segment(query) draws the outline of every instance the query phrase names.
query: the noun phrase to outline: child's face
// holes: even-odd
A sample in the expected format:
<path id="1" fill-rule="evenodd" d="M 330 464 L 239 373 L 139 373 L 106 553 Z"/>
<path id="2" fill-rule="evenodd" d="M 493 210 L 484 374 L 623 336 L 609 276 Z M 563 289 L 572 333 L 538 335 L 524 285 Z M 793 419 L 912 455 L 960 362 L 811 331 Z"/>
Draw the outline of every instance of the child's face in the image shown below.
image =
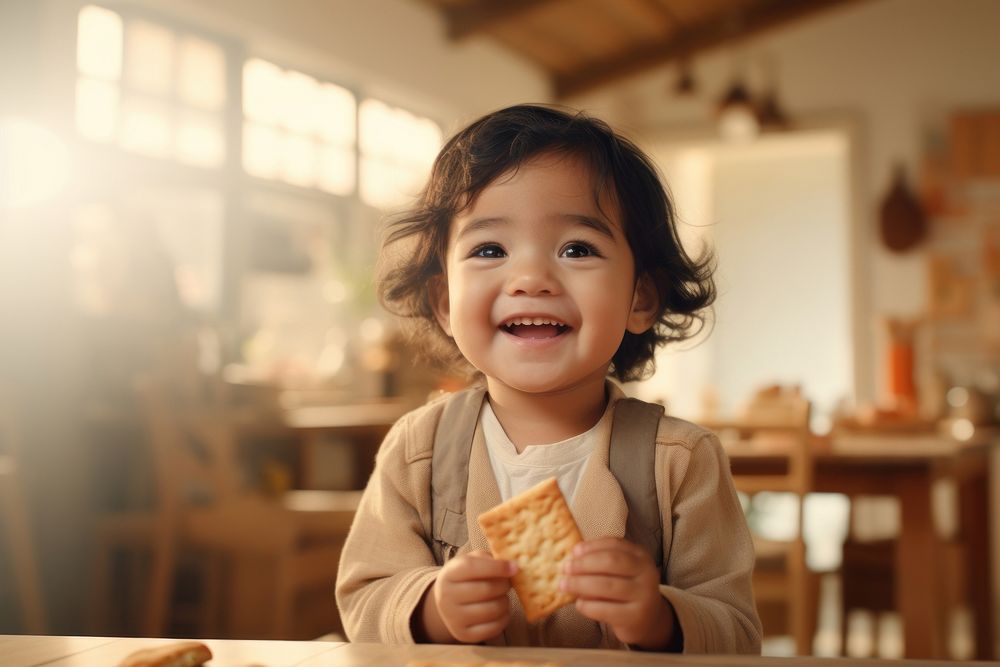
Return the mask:
<path id="1" fill-rule="evenodd" d="M 440 324 L 453 339 L 467 360 L 491 380 L 525 393 L 563 392 L 589 382 L 602 387 L 610 362 L 627 330 L 640 334 L 654 322 L 655 297 L 644 279 L 637 290 L 633 254 L 625 236 L 619 207 L 605 195 L 599 205 L 594 199 L 590 166 L 575 157 L 543 155 L 524 163 L 513 175 L 503 175 L 484 189 L 472 206 L 459 213 L 452 223 L 446 260 L 447 289 L 440 289 L 435 304 Z"/>

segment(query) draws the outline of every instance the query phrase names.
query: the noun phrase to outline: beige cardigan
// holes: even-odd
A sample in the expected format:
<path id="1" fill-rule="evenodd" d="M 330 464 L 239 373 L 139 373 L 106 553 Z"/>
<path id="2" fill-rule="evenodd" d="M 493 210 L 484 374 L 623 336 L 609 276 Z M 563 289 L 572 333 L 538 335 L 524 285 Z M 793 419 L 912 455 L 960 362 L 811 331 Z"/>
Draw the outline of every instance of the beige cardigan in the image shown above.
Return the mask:
<path id="1" fill-rule="evenodd" d="M 760 653 L 761 626 L 753 602 L 750 577 L 754 561 L 752 541 L 733 486 L 727 458 L 716 437 L 704 429 L 672 417 L 662 417 L 658 431 L 655 460 L 657 489 L 663 519 L 663 571 L 669 584 L 661 586 L 661 594 L 673 605 L 683 632 L 685 653 Z M 337 602 L 347 635 L 352 641 L 413 643 L 410 618 L 439 570 L 429 545 L 431 530 L 430 474 L 434 433 L 445 401 L 440 398 L 404 416 L 390 431 L 380 449 L 341 558 L 336 590 Z M 588 462 L 571 505 L 584 539 L 625 535 L 627 508 L 620 486 L 608 467 L 610 435 L 608 431 Z M 569 604 L 538 623 L 528 624 L 515 594 L 511 591 L 511 620 L 505 632 L 490 644 L 618 648 L 625 647 L 605 625 L 583 617 Z M 481 431 L 477 428 L 470 457 L 466 515 L 469 540 L 458 552 L 489 548 L 475 518 L 501 501 Z M 621 389 L 609 382 L 610 405 L 623 396 Z M 609 432 L 611 420 L 603 420 Z"/>

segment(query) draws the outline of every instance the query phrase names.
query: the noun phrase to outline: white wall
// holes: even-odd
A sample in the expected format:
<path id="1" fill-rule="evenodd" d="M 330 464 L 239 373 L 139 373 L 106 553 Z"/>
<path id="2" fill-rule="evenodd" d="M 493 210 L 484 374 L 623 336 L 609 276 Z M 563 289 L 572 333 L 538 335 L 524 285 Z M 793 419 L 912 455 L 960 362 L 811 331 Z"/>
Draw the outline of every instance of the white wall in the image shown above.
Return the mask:
<path id="1" fill-rule="evenodd" d="M 871 0 L 834 8 L 817 17 L 747 40 L 737 51 L 717 50 L 698 57 L 693 65 L 701 96 L 697 99 L 677 99 L 669 93 L 676 72 L 668 67 L 572 100 L 574 104 L 604 116 L 643 140 L 680 127 L 704 126 L 737 61 L 745 62 L 752 87 L 760 88 L 765 55 L 776 64 L 779 98 L 792 115 L 814 123 L 828 117 L 855 119 L 860 129 L 860 197 L 861 263 L 856 269 L 864 290 L 855 294 L 861 305 L 862 325 L 868 332 L 857 352 L 864 382 L 859 389 L 863 400 L 877 398 L 883 389 L 878 385 L 881 347 L 876 320 L 879 315 L 916 315 L 923 312 L 927 298 L 925 258 L 919 253 L 896 257 L 883 250 L 877 242 L 876 213 L 879 199 L 887 186 L 893 162 L 903 160 L 915 176 L 926 132 L 945 128 L 947 114 L 956 109 L 1000 105 L 1000 3 L 993 0 Z"/>
<path id="2" fill-rule="evenodd" d="M 666 399 L 673 414 L 697 420 L 704 414 L 703 398 L 710 395 L 721 415 L 733 415 L 755 390 L 772 383 L 800 384 L 814 406 L 814 415 L 825 420 L 841 399 L 854 397 L 849 266 L 849 232 L 847 202 L 847 136 L 833 131 L 774 135 L 748 144 L 728 145 L 718 142 L 653 145 L 649 148 L 673 186 L 676 210 L 683 241 L 691 254 L 697 255 L 704 240 L 716 251 L 718 292 L 710 334 L 701 344 L 684 343 L 679 349 L 666 348 L 657 356 L 657 374 L 633 388 L 639 396 Z"/>

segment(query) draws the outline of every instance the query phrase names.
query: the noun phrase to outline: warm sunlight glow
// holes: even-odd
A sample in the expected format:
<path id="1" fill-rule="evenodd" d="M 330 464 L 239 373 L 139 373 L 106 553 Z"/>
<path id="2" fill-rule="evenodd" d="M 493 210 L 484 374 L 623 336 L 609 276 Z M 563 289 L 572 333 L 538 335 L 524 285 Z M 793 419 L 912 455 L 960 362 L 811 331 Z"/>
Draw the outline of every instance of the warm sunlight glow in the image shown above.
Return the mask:
<path id="1" fill-rule="evenodd" d="M 243 166 L 248 174 L 261 178 L 274 178 L 277 174 L 279 147 L 279 136 L 277 130 L 268 126 L 248 121 L 244 124 L 243 139 Z"/>
<path id="2" fill-rule="evenodd" d="M 225 146 L 221 121 L 212 115 L 193 112 L 182 113 L 177 125 L 176 136 L 176 155 L 179 161 L 201 167 L 220 167 L 225 159 Z"/>
<path id="3" fill-rule="evenodd" d="M 122 60 L 123 27 L 121 17 L 115 12 L 94 6 L 86 6 L 79 12 L 77 50 L 77 67 L 80 72 L 91 77 L 114 81 L 121 79 Z"/>
<path id="4" fill-rule="evenodd" d="M 321 138 L 327 142 L 340 145 L 350 145 L 356 140 L 356 105 L 354 95 L 349 91 L 337 85 L 326 83 L 317 92 L 317 97 L 312 108 L 314 115 L 313 125 L 317 130 Z"/>
<path id="5" fill-rule="evenodd" d="M 244 110 L 247 121 L 244 126 L 243 165 L 248 174 L 263 178 L 275 178 L 300 187 L 316 187 L 331 194 L 350 195 L 356 184 L 355 167 L 356 105 L 354 95 L 346 89 L 333 84 L 320 82 L 308 75 L 292 70 L 285 71 L 261 59 L 250 59 L 245 63 L 243 77 Z"/>
<path id="6" fill-rule="evenodd" d="M 177 91 L 182 102 L 191 106 L 212 111 L 222 110 L 226 100 L 225 54 L 219 46 L 205 40 L 193 37 L 186 37 L 179 41 Z"/>
<path id="7" fill-rule="evenodd" d="M 251 59 L 246 62 L 243 72 L 243 105 L 244 113 L 249 119 L 263 123 L 276 124 L 280 121 L 283 106 L 280 99 L 280 93 L 283 75 L 281 69 L 271 63 L 258 59 Z"/>
<path id="8" fill-rule="evenodd" d="M 67 147 L 56 134 L 44 127 L 32 122 L 19 119 L 2 119 L 0 123 L 0 208 L 25 208 L 50 200 L 66 186 L 70 173 L 70 159 Z"/>
<path id="9" fill-rule="evenodd" d="M 314 78 L 295 71 L 284 72 L 284 78 L 281 93 L 278 97 L 285 103 L 281 115 L 281 125 L 292 132 L 299 134 L 311 134 L 319 128 L 314 125 L 314 120 L 323 121 L 315 117 L 312 109 L 319 94 L 319 85 Z"/>
<path id="10" fill-rule="evenodd" d="M 75 118 L 77 130 L 84 138 L 95 141 L 107 142 L 114 139 L 118 119 L 119 91 L 117 84 L 91 79 L 82 78 L 77 81 Z"/>
<path id="11" fill-rule="evenodd" d="M 325 148 L 320 154 L 319 163 L 318 186 L 322 190 L 339 195 L 349 195 L 354 188 L 356 180 L 355 175 L 355 161 L 353 149 L 345 147 Z"/>
<path id="12" fill-rule="evenodd" d="M 123 148 L 138 153 L 154 157 L 167 157 L 170 151 L 171 135 L 170 117 L 167 109 L 163 104 L 147 99 L 131 98 L 125 100 L 122 110 L 122 121 L 120 141 Z"/>
<path id="13" fill-rule="evenodd" d="M 309 187 L 315 184 L 317 158 L 316 145 L 302 136 L 287 136 L 283 143 L 283 153 L 280 173 L 282 178 L 285 182 L 303 187 Z"/>
<path id="14" fill-rule="evenodd" d="M 127 29 L 125 64 L 125 79 L 131 88 L 159 96 L 166 96 L 171 93 L 173 86 L 175 39 L 174 32 L 162 26 L 142 20 L 129 21 Z"/>
<path id="15" fill-rule="evenodd" d="M 362 199 L 373 206 L 384 207 L 395 205 L 416 194 L 425 179 L 442 140 L 440 128 L 428 119 L 419 117 L 405 110 L 392 107 L 378 100 L 366 99 L 361 104 L 359 111 L 360 145 L 362 156 L 360 192 Z"/>

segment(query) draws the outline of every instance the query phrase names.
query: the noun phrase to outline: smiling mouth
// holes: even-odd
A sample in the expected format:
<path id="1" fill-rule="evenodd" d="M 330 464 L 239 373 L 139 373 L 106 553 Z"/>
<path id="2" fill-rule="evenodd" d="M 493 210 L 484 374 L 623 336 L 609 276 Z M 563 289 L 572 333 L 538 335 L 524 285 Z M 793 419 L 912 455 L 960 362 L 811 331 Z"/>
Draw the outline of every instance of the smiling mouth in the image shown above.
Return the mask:
<path id="1" fill-rule="evenodd" d="M 515 318 L 502 324 L 500 328 L 506 332 L 517 337 L 535 339 L 553 338 L 563 334 L 571 328 L 567 324 L 551 319 L 543 318 Z"/>

